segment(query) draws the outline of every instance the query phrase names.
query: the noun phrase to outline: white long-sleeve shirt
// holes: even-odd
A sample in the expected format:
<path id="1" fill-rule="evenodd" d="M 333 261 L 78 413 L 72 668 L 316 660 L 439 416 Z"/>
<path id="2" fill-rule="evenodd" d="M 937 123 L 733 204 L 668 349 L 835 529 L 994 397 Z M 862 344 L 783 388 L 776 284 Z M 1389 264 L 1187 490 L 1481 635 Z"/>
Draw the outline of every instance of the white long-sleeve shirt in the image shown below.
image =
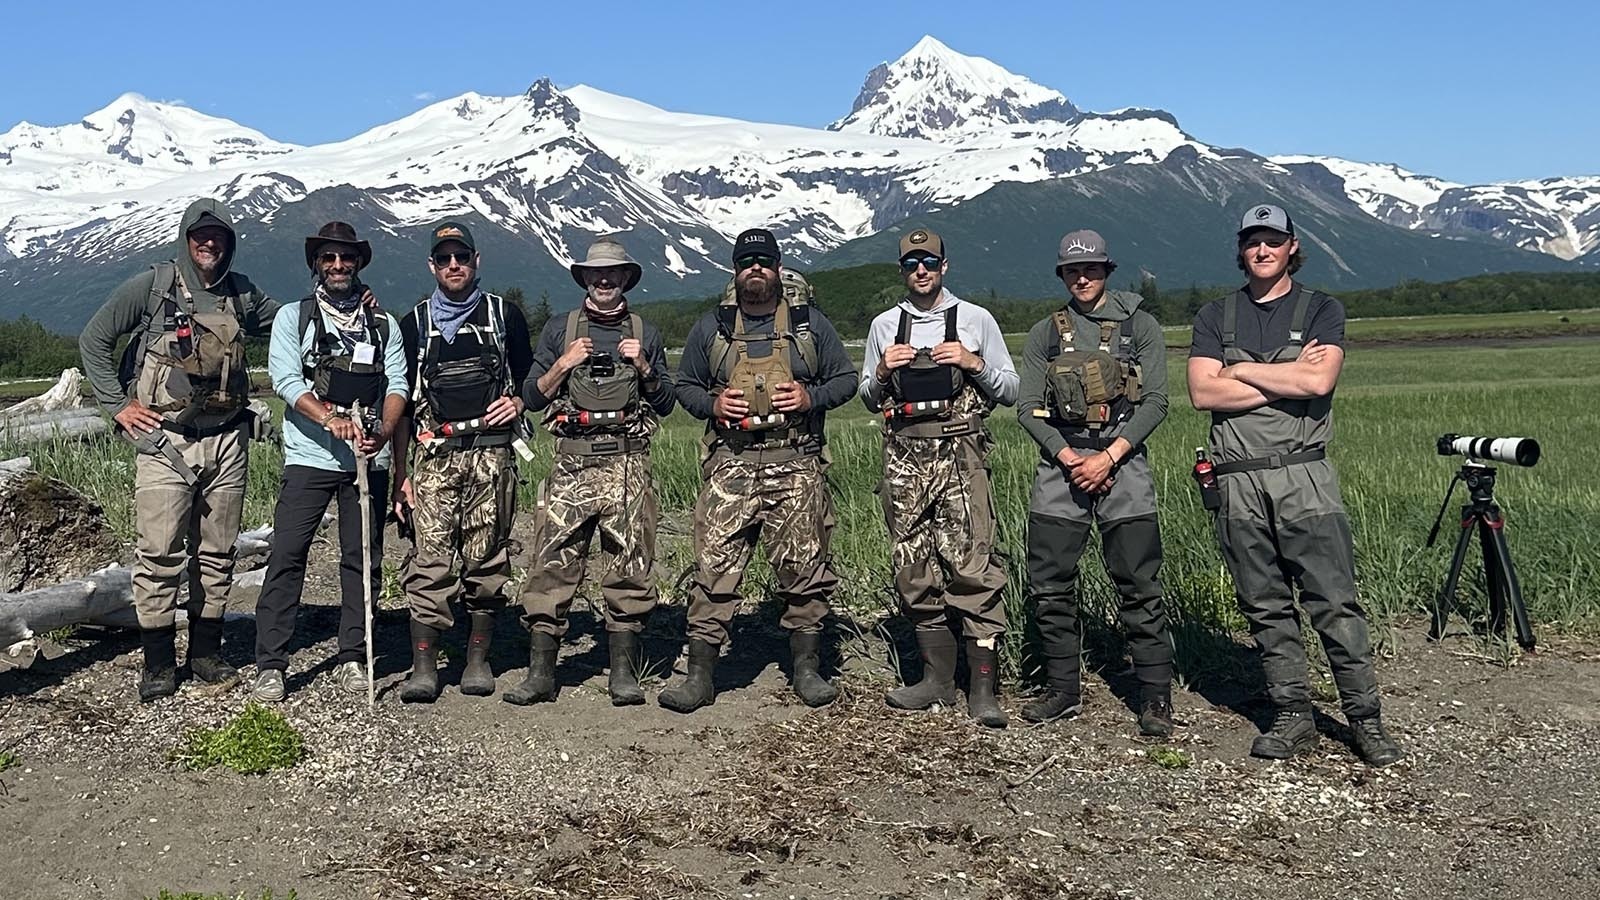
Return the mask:
<path id="1" fill-rule="evenodd" d="M 911 315 L 909 345 L 919 348 L 932 348 L 945 340 L 945 310 L 955 307 L 958 338 L 968 350 L 983 358 L 985 365 L 982 371 L 972 378 L 978 390 L 999 405 L 1010 406 L 1016 404 L 1019 388 L 1019 377 L 997 322 L 986 309 L 961 299 L 945 288 L 934 306 L 925 312 L 906 299 L 874 318 L 867 337 L 859 393 L 869 410 L 880 411 L 885 394 L 885 385 L 877 380 L 876 371 L 885 349 L 896 341 L 901 310 Z"/>

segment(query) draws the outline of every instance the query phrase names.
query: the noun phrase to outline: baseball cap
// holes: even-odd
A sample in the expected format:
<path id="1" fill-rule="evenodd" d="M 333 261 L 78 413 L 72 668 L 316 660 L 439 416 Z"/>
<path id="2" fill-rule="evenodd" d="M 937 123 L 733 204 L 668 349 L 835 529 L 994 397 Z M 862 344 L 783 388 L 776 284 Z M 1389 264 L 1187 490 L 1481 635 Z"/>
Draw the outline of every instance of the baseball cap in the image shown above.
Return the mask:
<path id="1" fill-rule="evenodd" d="M 754 255 L 763 255 L 778 259 L 782 259 L 775 236 L 768 229 L 753 228 L 741 232 L 735 239 L 731 259 L 736 262 L 743 258 Z"/>
<path id="2" fill-rule="evenodd" d="M 904 236 L 899 243 L 899 258 L 903 258 L 915 252 L 922 252 L 943 258 L 945 254 L 941 237 L 931 230 L 919 228 L 913 230 Z"/>
<path id="3" fill-rule="evenodd" d="M 463 224 L 454 220 L 450 220 L 436 224 L 431 233 L 430 254 L 437 250 L 440 245 L 450 241 L 454 241 L 462 244 L 470 251 L 476 252 L 475 244 L 470 230 Z"/>
<path id="4" fill-rule="evenodd" d="M 1238 234 L 1241 237 L 1250 231 L 1262 228 L 1271 229 L 1291 236 L 1295 234 L 1292 221 L 1286 212 L 1278 206 L 1267 204 L 1260 204 L 1250 208 L 1243 216 Z"/>
<path id="5" fill-rule="evenodd" d="M 1085 229 L 1067 233 L 1060 241 L 1056 267 L 1058 274 L 1061 267 L 1072 264 L 1097 263 L 1112 265 L 1105 239 L 1096 231 Z"/>

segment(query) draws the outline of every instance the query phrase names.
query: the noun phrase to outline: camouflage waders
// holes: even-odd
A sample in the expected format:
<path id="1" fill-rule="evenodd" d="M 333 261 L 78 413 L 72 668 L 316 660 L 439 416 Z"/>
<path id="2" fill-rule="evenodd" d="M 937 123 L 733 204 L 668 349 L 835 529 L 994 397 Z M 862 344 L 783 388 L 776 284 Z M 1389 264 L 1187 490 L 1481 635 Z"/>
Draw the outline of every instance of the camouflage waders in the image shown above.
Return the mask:
<path id="1" fill-rule="evenodd" d="M 243 425 L 218 434 L 192 439 L 175 432 L 165 432 L 166 440 L 195 472 L 195 482 L 184 479 L 174 467 L 175 463 L 159 452 L 139 452 L 135 458 L 135 515 L 138 532 L 132 582 L 135 607 L 141 629 L 169 628 L 174 625 L 181 578 L 187 570 L 189 582 L 188 606 L 192 617 L 220 621 L 231 589 L 235 562 L 235 541 L 239 533 L 248 471 L 247 430 Z"/>
<path id="2" fill-rule="evenodd" d="M 467 611 L 494 611 L 505 604 L 504 592 L 512 570 L 508 542 L 515 506 L 517 475 L 510 445 L 465 448 L 419 448 L 411 476 L 415 504 L 412 514 L 415 533 L 413 547 L 402 572 L 402 585 L 409 600 L 413 623 L 444 631 L 454 625 L 450 603 L 460 589 Z M 459 561 L 459 578 L 452 570 Z"/>

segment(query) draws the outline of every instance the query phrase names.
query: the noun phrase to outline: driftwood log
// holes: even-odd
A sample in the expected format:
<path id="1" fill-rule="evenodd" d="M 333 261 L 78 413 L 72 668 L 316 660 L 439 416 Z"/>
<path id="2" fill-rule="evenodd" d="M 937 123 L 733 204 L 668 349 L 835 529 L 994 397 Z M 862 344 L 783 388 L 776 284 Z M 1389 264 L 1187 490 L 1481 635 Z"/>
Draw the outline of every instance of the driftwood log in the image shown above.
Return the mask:
<path id="1" fill-rule="evenodd" d="M 16 444 L 27 444 L 56 439 L 77 439 L 109 432 L 112 424 L 97 408 L 85 407 L 82 393 L 84 376 L 75 367 L 63 371 L 56 384 L 41 394 L 0 410 L 0 441 Z"/>

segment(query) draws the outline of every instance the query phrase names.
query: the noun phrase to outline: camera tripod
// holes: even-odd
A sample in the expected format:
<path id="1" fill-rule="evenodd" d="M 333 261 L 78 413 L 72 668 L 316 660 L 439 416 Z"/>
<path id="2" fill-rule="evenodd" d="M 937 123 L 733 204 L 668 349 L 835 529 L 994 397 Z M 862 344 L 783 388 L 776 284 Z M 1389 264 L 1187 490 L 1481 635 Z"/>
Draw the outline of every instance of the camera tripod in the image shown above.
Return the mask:
<path id="1" fill-rule="evenodd" d="M 1535 640 L 1504 531 L 1505 521 L 1493 497 L 1496 469 L 1476 461 L 1469 461 L 1461 466 L 1451 483 L 1425 545 L 1431 547 L 1436 539 L 1456 484 L 1463 481 L 1468 487 L 1470 502 L 1461 508 L 1461 529 L 1444 583 L 1436 601 L 1429 638 L 1437 642 L 1443 635 L 1446 621 L 1453 606 L 1462 569 L 1475 526 L 1479 540 L 1489 600 L 1488 627 L 1494 633 L 1504 638 L 1508 609 L 1514 622 L 1518 644 L 1527 652 L 1535 649 Z"/>

